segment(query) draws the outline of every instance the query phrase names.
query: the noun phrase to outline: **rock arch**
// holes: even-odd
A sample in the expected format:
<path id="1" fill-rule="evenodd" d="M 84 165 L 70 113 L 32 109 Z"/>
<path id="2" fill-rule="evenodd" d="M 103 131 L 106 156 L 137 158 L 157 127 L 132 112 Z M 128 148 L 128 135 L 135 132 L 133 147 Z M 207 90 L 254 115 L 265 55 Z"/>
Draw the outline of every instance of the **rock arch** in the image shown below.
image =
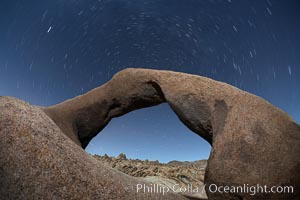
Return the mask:
<path id="1" fill-rule="evenodd" d="M 127 69 L 118 73 L 107 83 L 85 94 L 53 106 L 41 109 L 55 124 L 59 130 L 84 149 L 92 138 L 100 132 L 109 122 L 112 118 L 121 116 L 133 110 L 156 105 L 166 101 L 183 123 L 190 129 L 202 137 L 212 145 L 212 149 L 205 177 L 206 185 L 215 184 L 223 186 L 264 185 L 270 186 L 279 185 L 292 185 L 298 189 L 300 185 L 300 163 L 299 159 L 300 147 L 300 127 L 287 114 L 260 98 L 229 85 L 203 77 L 175 72 L 143 69 Z M 251 199 L 250 194 L 236 193 L 232 194 L 220 193 L 213 193 L 207 190 L 209 199 Z M 284 197 L 297 199 L 300 193 L 296 191 L 292 194 L 257 194 L 254 199 L 276 199 Z"/>
<path id="2" fill-rule="evenodd" d="M 85 148 L 92 138 L 99 133 L 112 118 L 121 116 L 131 111 L 138 109 L 157 105 L 164 102 L 167 102 L 183 123 L 190 129 L 202 137 L 211 144 L 213 139 L 212 130 L 212 124 L 214 120 L 226 120 L 221 118 L 226 117 L 226 115 L 221 115 L 216 119 L 213 116 L 213 111 L 217 109 L 226 109 L 226 104 L 221 96 L 222 87 L 227 87 L 234 90 L 231 86 L 202 77 L 173 72 L 141 69 L 127 69 L 118 73 L 107 83 L 85 94 L 69 100 L 57 105 L 43 109 L 46 114 L 52 118 L 65 134 L 69 136 L 75 142 Z M 211 88 L 220 92 L 217 95 Z"/>

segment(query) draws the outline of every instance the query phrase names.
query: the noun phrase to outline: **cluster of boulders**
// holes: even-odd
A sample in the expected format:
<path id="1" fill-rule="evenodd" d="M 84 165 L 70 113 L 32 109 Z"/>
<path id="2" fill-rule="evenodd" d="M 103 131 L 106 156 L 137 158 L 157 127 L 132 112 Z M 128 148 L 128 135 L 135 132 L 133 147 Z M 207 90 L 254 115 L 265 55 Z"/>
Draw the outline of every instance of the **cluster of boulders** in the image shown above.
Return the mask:
<path id="1" fill-rule="evenodd" d="M 158 161 L 154 161 L 134 159 L 127 159 L 125 154 L 121 153 L 118 157 L 111 157 L 106 154 L 104 156 L 96 155 L 92 156 L 102 163 L 107 165 L 118 170 L 131 176 L 138 177 L 150 177 L 154 176 L 172 180 L 179 184 L 184 185 L 192 184 L 196 186 L 202 186 L 204 181 L 205 167 L 203 165 L 197 165 L 197 162 L 176 162 L 172 162 L 165 164 Z M 201 163 L 206 163 L 204 159 Z"/>

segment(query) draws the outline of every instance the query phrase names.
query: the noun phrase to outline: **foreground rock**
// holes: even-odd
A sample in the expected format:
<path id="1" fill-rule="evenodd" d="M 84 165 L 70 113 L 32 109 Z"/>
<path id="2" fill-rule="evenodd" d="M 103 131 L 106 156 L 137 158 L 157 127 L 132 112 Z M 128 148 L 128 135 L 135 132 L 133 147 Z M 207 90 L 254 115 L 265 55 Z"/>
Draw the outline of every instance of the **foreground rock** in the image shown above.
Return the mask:
<path id="1" fill-rule="evenodd" d="M 46 196 L 57 198 L 81 198 L 85 195 L 93 199 L 146 199 L 179 199 L 185 197 L 174 194 L 163 195 L 157 194 L 138 194 L 128 191 L 127 184 L 135 185 L 137 180 L 103 166 L 88 156 L 80 147 L 85 148 L 93 137 L 97 135 L 109 122 L 112 118 L 120 116 L 134 110 L 167 102 L 185 125 L 212 145 L 212 151 L 206 168 L 205 181 L 207 185 L 215 184 L 221 186 L 265 185 L 269 187 L 274 186 L 294 186 L 294 193 L 263 193 L 252 196 L 249 192 L 227 193 L 206 191 L 209 199 L 299 199 L 300 177 L 300 127 L 284 112 L 262 99 L 226 84 L 202 77 L 167 71 L 136 69 L 127 69 L 118 73 L 107 83 L 83 95 L 48 108 L 40 108 L 31 106 L 15 99 L 1 97 L 0 102 L 0 181 L 1 186 L 0 195 L 12 198 L 37 197 Z"/>
<path id="2" fill-rule="evenodd" d="M 0 199 L 89 199 L 146 199 L 186 199 L 182 196 L 170 193 L 166 194 L 136 193 L 136 184 L 149 184 L 148 182 L 134 178 L 105 166 L 87 154 L 84 150 L 63 134 L 53 121 L 43 112 L 38 108 L 16 99 L 7 97 L 0 97 L 0 186 Z"/>
<path id="3" fill-rule="evenodd" d="M 104 155 L 105 156 L 94 155 L 93 157 L 97 160 L 106 165 L 131 176 L 141 178 L 154 184 L 160 185 L 168 187 L 170 191 L 174 191 L 185 196 L 190 197 L 205 199 L 207 198 L 204 188 L 204 179 L 205 169 L 207 161 L 205 160 L 190 162 L 185 162 L 173 161 L 166 164 L 160 163 L 157 161 L 144 161 L 136 159 L 136 160 L 126 158 L 125 154 L 120 154 L 117 158 Z"/>

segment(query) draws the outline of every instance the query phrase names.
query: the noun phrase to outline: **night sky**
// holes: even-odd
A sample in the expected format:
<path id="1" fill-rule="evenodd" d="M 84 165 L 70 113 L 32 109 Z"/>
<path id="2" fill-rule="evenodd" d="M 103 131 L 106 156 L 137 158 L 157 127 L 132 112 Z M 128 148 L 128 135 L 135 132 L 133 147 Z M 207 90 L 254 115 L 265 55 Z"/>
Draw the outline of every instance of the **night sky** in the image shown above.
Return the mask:
<path id="1" fill-rule="evenodd" d="M 116 72 L 127 67 L 136 67 L 173 70 L 205 76 L 228 83 L 262 97 L 287 112 L 299 123 L 300 119 L 300 0 L 173 0 L 69 0 L 0 0 L 0 95 L 17 97 L 33 104 L 46 106 L 52 105 L 86 92 L 108 81 Z M 86 150 L 90 153 L 106 154 L 115 156 L 122 152 L 126 153 L 127 157 L 162 161 L 177 160 L 198 160 L 208 157 L 210 150 L 209 144 L 184 126 L 166 103 L 158 106 L 135 111 L 112 121 L 90 144 Z"/>

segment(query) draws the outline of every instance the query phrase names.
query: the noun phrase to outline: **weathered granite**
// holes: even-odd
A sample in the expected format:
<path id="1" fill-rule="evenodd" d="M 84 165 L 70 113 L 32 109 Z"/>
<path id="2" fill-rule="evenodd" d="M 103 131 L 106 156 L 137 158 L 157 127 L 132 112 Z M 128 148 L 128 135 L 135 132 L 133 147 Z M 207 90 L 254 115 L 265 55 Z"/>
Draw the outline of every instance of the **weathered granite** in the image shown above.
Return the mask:
<path id="1" fill-rule="evenodd" d="M 84 150 L 63 134 L 54 122 L 43 112 L 38 108 L 22 101 L 9 97 L 0 97 L 0 187 L 0 200 L 33 199 L 94 199 L 112 200 L 119 199 L 176 199 L 180 200 L 187 199 L 182 196 L 170 193 L 164 195 L 160 194 L 156 194 L 136 192 L 136 184 L 150 184 L 140 179 L 134 178 L 105 166 L 87 154 Z"/>
<path id="2" fill-rule="evenodd" d="M 8 107 L 1 106 L 0 123 L 1 143 L 1 180 L 7 181 L 7 188 L 13 189 L 13 183 L 7 180 L 18 180 L 18 184 L 28 184 L 27 180 L 33 179 L 32 173 L 22 176 L 15 175 L 16 171 L 23 169 L 20 165 L 26 166 L 22 162 L 27 161 L 27 170 L 33 167 L 33 173 L 48 171 L 53 179 L 37 179 L 31 180 L 30 184 L 47 185 L 47 180 L 52 195 L 56 194 L 53 189 L 58 185 L 76 189 L 81 192 L 81 187 L 74 185 L 90 183 L 94 185 L 88 190 L 92 195 L 102 195 L 106 198 L 111 194 L 105 193 L 104 188 L 119 188 L 119 195 L 123 198 L 132 197 L 125 190 L 121 183 L 127 183 L 125 176 L 93 163 L 79 146 L 86 147 L 92 138 L 100 132 L 109 122 L 112 118 L 120 116 L 134 110 L 167 102 L 185 125 L 212 145 L 212 149 L 206 170 L 205 183 L 231 186 L 247 184 L 252 185 L 292 185 L 296 188 L 293 194 L 264 194 L 253 196 L 249 194 L 236 194 L 212 193 L 207 190 L 208 199 L 299 199 L 300 177 L 300 127 L 284 112 L 259 97 L 240 90 L 230 85 L 203 77 L 168 71 L 137 69 L 127 69 L 118 73 L 107 83 L 87 93 L 54 106 L 41 109 L 50 117 L 48 118 L 36 108 L 31 106 L 29 110 L 25 109 L 28 114 L 22 116 L 23 111 L 17 109 L 24 103 L 14 100 L 10 100 L 16 102 L 13 110 L 7 111 Z M 65 179 L 60 185 L 60 174 L 55 174 L 58 168 L 44 169 L 42 163 L 43 159 L 55 166 L 59 165 L 68 169 L 64 174 Z M 24 188 L 20 194 L 34 194 L 31 187 Z M 76 172 L 80 175 L 76 177 L 77 184 L 71 184 L 70 177 L 75 176 Z M 30 156 L 26 159 L 19 155 L 18 149 L 22 151 L 24 156 Z M 6 167 L 2 163 L 9 163 L 8 159 L 12 160 L 10 164 L 11 168 Z M 2 99 L 0 105 L 5 105 L 9 99 Z M 110 174 L 107 179 L 102 172 L 106 170 Z M 1 194 L 8 194 L 6 189 L 1 189 Z M 75 142 L 77 146 L 61 133 L 63 133 Z M 46 150 L 40 147 L 41 143 L 47 146 Z M 40 151 L 49 153 L 41 157 Z M 93 193 L 96 186 L 98 193 Z M 37 189 L 35 193 L 42 194 Z M 91 175 L 91 171 L 96 174 Z M 49 159 L 48 154 L 52 155 Z"/>

